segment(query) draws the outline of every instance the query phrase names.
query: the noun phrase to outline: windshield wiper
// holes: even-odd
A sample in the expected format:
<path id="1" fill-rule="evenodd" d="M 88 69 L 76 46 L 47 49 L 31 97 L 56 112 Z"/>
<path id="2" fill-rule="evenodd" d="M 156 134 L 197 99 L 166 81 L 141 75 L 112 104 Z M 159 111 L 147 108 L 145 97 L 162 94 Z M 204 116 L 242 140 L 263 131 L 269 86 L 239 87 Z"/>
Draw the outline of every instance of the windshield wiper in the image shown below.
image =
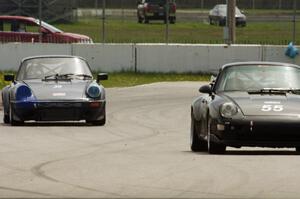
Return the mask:
<path id="1" fill-rule="evenodd" d="M 44 77 L 44 80 L 70 80 L 70 78 L 67 78 L 70 76 L 75 74 L 70 73 L 68 74 L 55 74 L 49 75 Z"/>
<path id="2" fill-rule="evenodd" d="M 289 89 L 289 92 L 293 94 L 300 94 L 300 88 L 293 88 Z"/>
<path id="3" fill-rule="evenodd" d="M 94 78 L 90 75 L 84 74 L 80 74 L 69 73 L 65 74 L 55 74 L 49 75 L 44 77 L 44 80 L 50 80 L 50 78 L 53 78 L 53 80 L 63 80 L 67 79 L 68 80 L 73 79 L 69 76 L 73 76 L 82 77 L 85 79 L 87 78 L 90 79 Z"/>
<path id="4" fill-rule="evenodd" d="M 92 79 L 93 77 L 93 76 L 85 74 L 74 74 L 75 75 L 73 76 L 84 77 L 85 80 L 85 78 Z"/>
<path id="5" fill-rule="evenodd" d="M 287 93 L 300 94 L 300 88 L 262 88 L 264 89 L 256 90 L 248 90 L 247 92 L 250 94 L 285 94 Z"/>
<path id="6" fill-rule="evenodd" d="M 282 88 L 262 88 L 264 89 L 254 90 L 248 90 L 247 92 L 250 94 L 278 94 L 280 95 L 285 94 L 292 91 L 290 90 L 292 89 Z"/>

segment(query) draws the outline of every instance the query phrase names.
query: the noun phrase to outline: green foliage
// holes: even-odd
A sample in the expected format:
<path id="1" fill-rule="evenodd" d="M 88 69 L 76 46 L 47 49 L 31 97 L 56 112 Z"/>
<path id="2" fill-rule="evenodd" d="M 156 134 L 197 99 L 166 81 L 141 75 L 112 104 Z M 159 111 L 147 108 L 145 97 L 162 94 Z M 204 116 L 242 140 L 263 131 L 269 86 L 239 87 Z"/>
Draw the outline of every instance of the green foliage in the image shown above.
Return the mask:
<path id="1" fill-rule="evenodd" d="M 123 72 L 121 73 L 113 73 L 109 74 L 109 80 L 103 81 L 102 83 L 105 87 L 109 88 L 110 87 L 125 87 L 139 85 L 152 83 L 157 82 L 161 82 L 182 81 L 209 81 L 210 77 L 209 75 L 197 74 L 179 74 L 173 73 L 169 74 L 155 73 L 141 73 L 127 72 Z"/>
<path id="2" fill-rule="evenodd" d="M 209 75 L 197 74 L 179 74 L 173 73 L 169 74 L 155 73 L 144 73 L 124 72 L 121 72 L 117 73 L 110 73 L 109 75 L 109 79 L 101 82 L 104 86 L 108 88 L 113 87 L 126 87 L 144 84 L 152 83 L 156 82 L 175 81 L 207 81 L 211 78 L 210 77 Z M 4 82 L 3 76 L 5 72 L 0 72 L 0 89 L 1 89 L 6 85 L 10 83 L 8 82 Z M 94 73 L 94 77 L 96 77 L 96 73 Z M 7 74 L 6 71 L 5 74 Z"/>
<path id="3" fill-rule="evenodd" d="M 4 79 L 4 72 L 0 72 L 0 89 L 1 89 L 5 86 L 9 84 L 9 82 L 5 82 Z"/>

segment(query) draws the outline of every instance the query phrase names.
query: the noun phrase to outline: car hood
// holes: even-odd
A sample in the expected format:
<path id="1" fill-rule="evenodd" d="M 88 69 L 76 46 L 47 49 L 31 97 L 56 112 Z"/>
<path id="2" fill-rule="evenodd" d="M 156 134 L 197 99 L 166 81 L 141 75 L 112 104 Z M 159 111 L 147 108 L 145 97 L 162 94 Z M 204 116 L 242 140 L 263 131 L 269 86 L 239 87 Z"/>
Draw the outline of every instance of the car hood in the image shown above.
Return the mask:
<path id="1" fill-rule="evenodd" d="M 91 40 L 92 42 L 91 38 L 85 35 L 78 34 L 65 32 L 61 32 L 63 33 L 58 33 L 64 36 L 70 37 L 76 39 L 78 39 L 81 40 L 79 39 L 84 40 Z"/>
<path id="2" fill-rule="evenodd" d="M 244 115 L 249 116 L 280 115 L 300 115 L 300 105 L 299 107 L 300 99 L 300 95 L 292 94 L 281 95 L 275 94 L 277 95 L 271 94 L 250 94 L 246 92 L 227 92 L 220 95 L 228 101 L 231 101 L 237 105 Z"/>
<path id="3" fill-rule="evenodd" d="M 28 85 L 32 91 L 37 100 L 76 100 L 81 99 L 86 97 L 86 88 L 89 83 L 90 82 L 81 80 L 63 81 L 52 81 L 32 80 L 27 80 L 23 82 Z"/>

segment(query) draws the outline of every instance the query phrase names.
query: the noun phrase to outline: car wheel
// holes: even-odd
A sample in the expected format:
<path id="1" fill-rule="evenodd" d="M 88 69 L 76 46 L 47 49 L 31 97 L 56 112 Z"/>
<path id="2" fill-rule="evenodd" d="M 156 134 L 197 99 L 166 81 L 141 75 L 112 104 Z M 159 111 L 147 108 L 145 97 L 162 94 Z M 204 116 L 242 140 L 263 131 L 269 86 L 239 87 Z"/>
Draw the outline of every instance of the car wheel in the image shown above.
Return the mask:
<path id="1" fill-rule="evenodd" d="M 190 136 L 190 147 L 192 151 L 196 152 L 203 151 L 207 151 L 207 143 L 203 140 L 199 138 L 197 131 L 197 127 L 195 119 L 194 119 L 192 115 L 191 119 L 191 123 Z"/>
<path id="2" fill-rule="evenodd" d="M 3 122 L 6 124 L 9 124 L 10 123 L 10 119 L 9 115 L 5 114 L 3 118 Z"/>
<path id="3" fill-rule="evenodd" d="M 143 21 L 144 20 L 140 17 L 138 17 L 138 23 L 142 23 Z"/>
<path id="4" fill-rule="evenodd" d="M 226 20 L 224 20 L 220 19 L 218 22 L 219 26 L 225 26 L 226 24 Z"/>
<path id="5" fill-rule="evenodd" d="M 210 125 L 211 127 L 211 119 L 208 120 L 207 135 L 207 144 L 208 152 L 211 154 L 224 154 L 226 150 L 226 146 L 222 144 L 219 144 L 215 142 L 213 142 L 211 138 L 212 138 L 211 130 Z"/>
<path id="6" fill-rule="evenodd" d="M 23 124 L 25 123 L 22 121 L 18 121 L 14 119 L 14 111 L 11 106 L 10 104 L 9 114 L 10 124 L 13 126 L 19 126 Z"/>
<path id="7" fill-rule="evenodd" d="M 175 24 L 176 20 L 174 19 L 170 19 L 170 24 Z"/>
<path id="8" fill-rule="evenodd" d="M 149 23 L 149 19 L 146 17 L 145 16 L 144 23 L 147 24 Z"/>

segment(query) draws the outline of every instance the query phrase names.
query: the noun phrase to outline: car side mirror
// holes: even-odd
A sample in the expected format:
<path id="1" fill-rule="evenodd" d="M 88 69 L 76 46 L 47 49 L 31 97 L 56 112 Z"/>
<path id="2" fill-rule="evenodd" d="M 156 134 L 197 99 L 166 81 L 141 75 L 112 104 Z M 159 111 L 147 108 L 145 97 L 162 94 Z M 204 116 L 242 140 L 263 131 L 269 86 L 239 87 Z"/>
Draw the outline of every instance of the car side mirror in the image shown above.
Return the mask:
<path id="1" fill-rule="evenodd" d="M 108 80 L 108 74 L 106 73 L 99 73 L 97 76 L 97 82 L 100 82 L 100 80 Z"/>
<path id="2" fill-rule="evenodd" d="M 14 75 L 10 74 L 6 74 L 8 75 L 4 75 L 4 80 L 7 81 L 14 81 L 14 77 L 15 79 Z"/>
<path id="3" fill-rule="evenodd" d="M 211 94 L 212 92 L 211 86 L 209 85 L 204 85 L 200 87 L 199 92 L 202 93 Z"/>

